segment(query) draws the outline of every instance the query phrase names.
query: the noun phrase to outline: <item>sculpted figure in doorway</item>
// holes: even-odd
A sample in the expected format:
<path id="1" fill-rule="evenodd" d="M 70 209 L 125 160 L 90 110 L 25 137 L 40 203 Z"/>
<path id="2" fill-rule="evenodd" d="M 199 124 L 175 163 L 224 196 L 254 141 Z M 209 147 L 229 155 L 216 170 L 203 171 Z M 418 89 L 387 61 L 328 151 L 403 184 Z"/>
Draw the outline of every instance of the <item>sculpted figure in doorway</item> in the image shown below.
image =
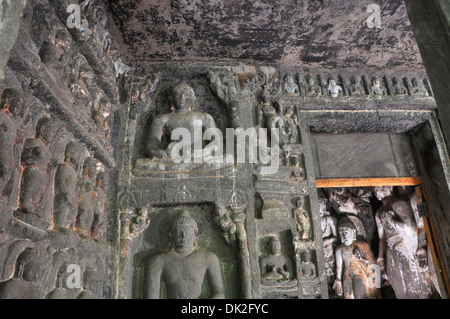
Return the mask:
<path id="1" fill-rule="evenodd" d="M 410 299 L 429 298 L 431 293 L 427 263 L 427 255 L 426 240 L 424 230 L 418 228 L 416 223 L 411 205 L 408 199 L 393 195 L 393 191 L 392 187 L 375 187 L 375 196 L 383 203 L 382 207 L 378 209 L 375 215 L 379 238 L 379 253 L 377 262 L 381 269 L 386 275 L 388 280 L 394 291 L 397 299 Z"/>
<path id="2" fill-rule="evenodd" d="M 160 284 L 164 283 L 166 290 L 168 299 L 195 299 L 202 298 L 202 286 L 206 277 L 209 283 L 211 294 L 208 298 L 215 299 L 220 299 L 225 297 L 224 284 L 220 261 L 217 256 L 213 253 L 197 249 L 198 227 L 196 221 L 190 216 L 188 211 L 182 211 L 174 220 L 169 231 L 169 235 L 172 245 L 172 249 L 168 252 L 159 254 L 153 257 L 147 262 L 146 269 L 146 276 L 145 297 L 149 299 L 155 299 L 160 298 Z"/>
<path id="3" fill-rule="evenodd" d="M 334 277 L 335 273 L 335 260 L 334 251 L 336 243 L 338 239 L 337 228 L 337 222 L 336 218 L 332 217 L 330 213 L 327 209 L 327 202 L 325 198 L 319 198 L 319 209 L 323 242 L 324 251 L 325 259 L 325 267 L 327 276 L 330 281 Z"/>
<path id="4" fill-rule="evenodd" d="M 376 289 L 376 280 L 374 272 L 375 261 L 372 255 L 369 245 L 365 242 L 356 239 L 357 234 L 356 227 L 349 218 L 344 218 L 340 221 L 338 230 L 342 244 L 336 248 L 336 279 L 333 287 L 338 296 L 343 296 L 347 299 L 374 299 L 378 298 L 378 292 Z"/>

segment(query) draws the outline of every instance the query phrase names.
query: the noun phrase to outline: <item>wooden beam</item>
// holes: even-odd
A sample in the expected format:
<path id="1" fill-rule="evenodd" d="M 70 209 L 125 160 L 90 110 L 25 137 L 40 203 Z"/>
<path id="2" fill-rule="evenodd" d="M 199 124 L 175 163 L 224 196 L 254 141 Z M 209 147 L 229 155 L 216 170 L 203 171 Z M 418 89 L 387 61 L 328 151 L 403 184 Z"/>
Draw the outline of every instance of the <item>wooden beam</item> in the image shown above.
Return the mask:
<path id="1" fill-rule="evenodd" d="M 419 185 L 423 183 L 422 177 L 400 177 L 396 178 L 357 178 L 335 179 L 316 179 L 316 188 L 326 188 L 349 187 L 364 187 L 387 186 L 414 186 Z"/>

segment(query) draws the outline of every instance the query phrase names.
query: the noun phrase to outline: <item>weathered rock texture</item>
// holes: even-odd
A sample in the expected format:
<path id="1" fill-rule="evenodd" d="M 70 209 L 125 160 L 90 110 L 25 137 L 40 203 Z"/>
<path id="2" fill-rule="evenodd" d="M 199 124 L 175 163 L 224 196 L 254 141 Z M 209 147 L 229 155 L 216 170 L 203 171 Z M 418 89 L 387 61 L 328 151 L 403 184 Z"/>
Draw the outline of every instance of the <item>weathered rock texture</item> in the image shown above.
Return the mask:
<path id="1" fill-rule="evenodd" d="M 436 104 L 401 1 L 381 1 L 381 30 L 367 27 L 369 1 L 226 1 L 112 1 L 86 0 L 79 5 L 81 25 L 71 28 L 67 23 L 69 4 L 79 4 L 76 0 L 29 0 L 20 19 L 20 28 L 7 65 L 5 82 L 1 85 L 0 175 L 1 199 L 0 238 L 0 296 L 4 298 L 145 298 L 150 279 L 158 275 L 148 271 L 149 259 L 168 251 L 172 242 L 166 231 L 180 211 L 187 211 L 198 227 L 197 249 L 211 253 L 221 268 L 227 298 L 329 298 L 315 172 L 312 133 L 358 133 L 406 134 L 419 131 L 430 119 Z M 208 115 L 223 133 L 228 128 L 283 128 L 276 173 L 262 174 L 267 162 L 243 163 L 175 163 L 159 158 L 147 149 L 154 119 L 173 112 L 172 88 L 181 82 L 191 85 L 197 98 L 192 110 Z M 81 286 L 71 288 L 67 279 L 75 264 L 82 274 Z M 430 139 L 425 139 L 420 150 L 423 158 Z M 196 287 L 207 298 L 209 291 Z M 426 170 L 422 164 L 418 168 L 420 174 Z M 256 142 L 264 141 L 262 132 Z M 167 127 L 154 131 L 165 133 Z"/>
<path id="2" fill-rule="evenodd" d="M 109 197 L 107 184 L 111 168 L 115 165 L 110 131 L 114 124 L 114 113 L 118 100 L 114 51 L 111 40 L 106 38 L 106 31 L 97 19 L 101 17 L 101 4 L 90 2 L 90 6 L 81 8 L 82 17 L 88 21 L 83 30 L 68 28 L 66 8 L 72 2 L 53 0 L 29 0 L 22 13 L 21 1 L 2 1 L 2 24 L 2 32 L 14 36 L 13 27 L 20 25 L 17 41 L 13 41 L 13 46 L 6 70 L 6 77 L 0 88 L 2 133 L 1 138 L 1 246 L 0 250 L 1 270 L 1 298 L 108 298 L 114 294 L 110 279 L 111 269 L 109 258 L 113 249 L 107 235 Z M 2 44 L 2 50 L 9 47 Z"/>
<path id="3" fill-rule="evenodd" d="M 422 68 L 422 63 L 406 12 L 403 1 L 377 1 L 381 9 L 381 28 L 369 28 L 366 23 L 371 13 L 365 11 L 374 1 L 308 1 L 304 0 L 262 1 L 210 1 L 194 0 L 158 1 L 148 0 L 142 1 L 120 0 L 106 2 L 122 35 L 124 45 L 123 49 L 128 61 L 237 61 L 255 63 L 266 63 L 271 62 L 310 67 L 345 68 L 356 68 L 414 70 Z"/>
<path id="4" fill-rule="evenodd" d="M 2 6 L 0 14 L 0 35 L 1 33 L 0 42 L 0 83 L 4 80 L 5 76 L 5 68 L 9 58 L 11 49 L 15 42 L 17 38 L 17 34 L 19 29 L 20 23 L 20 18 L 23 14 L 23 10 L 26 4 L 26 0 L 6 0 L 2 2 Z"/>

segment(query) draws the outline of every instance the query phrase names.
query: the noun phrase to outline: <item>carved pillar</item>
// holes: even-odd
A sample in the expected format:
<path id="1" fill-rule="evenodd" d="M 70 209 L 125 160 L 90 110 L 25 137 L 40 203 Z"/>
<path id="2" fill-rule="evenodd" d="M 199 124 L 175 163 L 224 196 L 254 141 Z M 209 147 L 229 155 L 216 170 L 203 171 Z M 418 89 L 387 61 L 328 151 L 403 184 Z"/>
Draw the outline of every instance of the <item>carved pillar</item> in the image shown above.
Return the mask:
<path id="1" fill-rule="evenodd" d="M 242 289 L 242 295 L 244 299 L 250 299 L 253 297 L 251 283 L 251 272 L 248 246 L 247 237 L 245 226 L 246 211 L 246 207 L 231 207 L 234 214 L 233 219 L 236 225 L 236 235 L 238 242 L 239 252 L 240 274 Z"/>

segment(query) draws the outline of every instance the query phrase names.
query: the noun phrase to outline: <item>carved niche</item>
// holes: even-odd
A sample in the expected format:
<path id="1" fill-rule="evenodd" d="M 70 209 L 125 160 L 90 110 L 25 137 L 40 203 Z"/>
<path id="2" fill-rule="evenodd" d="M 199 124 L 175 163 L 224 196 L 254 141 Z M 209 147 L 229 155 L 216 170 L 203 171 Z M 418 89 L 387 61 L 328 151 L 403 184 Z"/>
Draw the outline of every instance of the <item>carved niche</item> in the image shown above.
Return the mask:
<path id="1" fill-rule="evenodd" d="M 227 243 L 222 235 L 222 231 L 216 223 L 214 218 L 215 210 L 213 205 L 198 205 L 180 206 L 169 208 L 152 209 L 148 216 L 150 222 L 140 236 L 136 236 L 129 251 L 134 254 L 134 277 L 133 298 L 199 298 L 241 298 L 241 292 L 238 284 L 240 275 L 239 264 L 239 259 L 231 242 Z M 162 275 L 165 279 L 160 286 Z M 173 268 L 182 266 L 182 270 Z M 177 265 L 173 264 L 174 257 Z M 186 281 L 186 277 L 193 280 Z M 182 272 L 184 276 L 179 277 Z M 226 287 L 223 282 L 227 282 Z M 206 272 L 210 275 L 205 276 Z"/>
<path id="2" fill-rule="evenodd" d="M 326 257 L 330 296 L 334 297 L 339 296 L 344 298 L 421 299 L 432 298 L 439 294 L 439 288 L 426 239 L 416 194 L 413 188 L 391 187 L 369 187 L 365 188 L 351 188 L 325 189 L 320 195 L 322 228 Z"/>

